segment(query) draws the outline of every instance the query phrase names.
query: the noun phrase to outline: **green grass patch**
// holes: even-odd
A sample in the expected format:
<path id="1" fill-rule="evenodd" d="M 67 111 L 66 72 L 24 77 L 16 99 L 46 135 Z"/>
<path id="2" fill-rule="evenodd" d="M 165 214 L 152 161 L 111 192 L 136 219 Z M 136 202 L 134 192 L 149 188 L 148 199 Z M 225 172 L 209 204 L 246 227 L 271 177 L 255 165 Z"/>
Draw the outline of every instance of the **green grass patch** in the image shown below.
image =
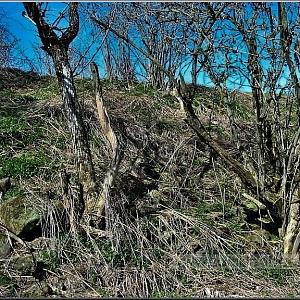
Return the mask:
<path id="1" fill-rule="evenodd" d="M 67 141 L 67 137 L 64 135 L 58 135 L 54 133 L 50 133 L 47 138 L 50 144 L 54 146 L 59 149 L 64 150 L 69 142 Z M 45 147 L 48 147 L 46 144 Z M 46 151 L 46 148 L 45 149 Z"/>
<path id="2" fill-rule="evenodd" d="M 11 116 L 7 116 L 9 117 L 1 118 L 0 119 L 0 133 L 4 133 L 11 134 L 23 132 L 29 129 L 29 127 L 27 123 L 19 118 Z"/>
<path id="3" fill-rule="evenodd" d="M 17 187 L 12 187 L 14 188 L 10 188 L 5 194 L 1 200 L 1 202 L 2 202 L 14 197 L 23 196 L 24 192 L 20 189 Z"/>
<path id="4" fill-rule="evenodd" d="M 286 297 L 289 298 L 296 298 L 297 297 L 297 293 L 295 292 L 289 292 Z"/>
<path id="5" fill-rule="evenodd" d="M 164 104 L 173 109 L 178 109 L 179 104 L 178 103 L 178 102 L 173 95 L 169 94 L 163 94 L 159 97 L 163 100 L 161 100 Z"/>
<path id="6" fill-rule="evenodd" d="M 103 287 L 102 287 L 97 290 L 97 291 L 100 296 L 109 297 L 113 297 L 114 295 L 114 293 L 110 291 Z"/>
<path id="7" fill-rule="evenodd" d="M 236 119 L 245 120 L 245 121 L 250 120 L 253 118 L 254 114 L 253 110 L 250 109 L 244 105 L 239 101 L 232 101 L 230 104 L 231 109 L 233 113 L 233 115 Z"/>
<path id="8" fill-rule="evenodd" d="M 55 271 L 57 268 L 59 264 L 59 262 L 58 253 L 55 251 L 45 251 L 40 254 L 40 259 L 43 263 L 45 269 L 52 271 Z"/>
<path id="9" fill-rule="evenodd" d="M 36 140 L 43 138 L 44 132 L 44 128 L 37 125 L 39 124 L 32 125 L 25 121 L 24 119 L 13 116 L 9 116 L 0 118 L 0 143 L 6 145 L 10 144 L 23 143 L 24 146 L 32 144 Z"/>
<path id="10" fill-rule="evenodd" d="M 140 83 L 140 84 L 135 85 L 134 87 L 128 90 L 126 90 L 126 94 L 128 95 L 137 96 L 145 96 L 154 97 L 155 93 L 156 93 L 157 89 L 152 88 Z"/>
<path id="11" fill-rule="evenodd" d="M 55 97 L 61 97 L 60 94 L 59 88 L 57 83 L 53 82 L 54 83 L 48 83 L 50 84 L 46 86 L 44 85 L 41 86 L 37 89 L 35 89 L 31 92 L 26 95 L 27 97 L 31 97 L 42 100 L 47 100 L 52 99 Z"/>
<path id="12" fill-rule="evenodd" d="M 103 256 L 107 261 L 108 263 L 112 263 L 116 267 L 120 267 L 125 264 L 124 263 L 125 261 L 129 261 L 131 258 L 131 253 L 129 249 L 124 245 L 120 246 L 120 250 L 118 251 L 113 250 L 112 247 L 111 243 L 109 241 L 105 241 L 98 246 L 100 246 L 100 250 Z"/>
<path id="13" fill-rule="evenodd" d="M 196 206 L 193 210 L 193 215 L 196 217 L 201 217 L 207 215 L 208 213 L 215 212 L 221 212 L 225 215 L 222 217 L 226 218 L 230 218 L 234 216 L 235 214 L 231 207 L 224 205 L 221 203 L 217 202 L 210 204 L 206 202 L 198 202 Z"/>
<path id="14" fill-rule="evenodd" d="M 75 78 L 75 80 L 74 81 L 77 89 L 77 93 L 79 94 L 86 93 L 94 93 L 94 85 L 93 80 L 92 80 L 88 78 Z M 101 81 L 102 86 L 108 85 L 107 84 L 107 82 L 102 80 Z"/>
<path id="15" fill-rule="evenodd" d="M 46 175 L 45 173 L 53 168 L 54 164 L 52 160 L 48 156 L 43 153 L 34 152 L 28 151 L 21 151 L 18 156 L 8 157 L 0 157 L 0 177 L 11 176 L 15 178 L 20 176 L 24 178 L 28 178 L 37 175 Z"/>
<path id="16" fill-rule="evenodd" d="M 9 277 L 2 272 L 4 271 L 0 271 L 0 286 L 10 285 L 14 284 L 14 280 Z"/>
<path id="17" fill-rule="evenodd" d="M 282 285 L 286 284 L 288 282 L 287 277 L 291 274 L 291 270 L 287 268 L 283 267 L 279 265 L 278 266 L 274 266 L 270 265 L 271 266 L 266 266 L 262 271 L 262 276 L 276 282 L 277 284 Z"/>
<path id="18" fill-rule="evenodd" d="M 197 203 L 195 207 L 190 207 L 189 209 L 179 210 L 188 215 L 198 219 L 209 226 L 213 226 L 216 222 L 220 223 L 224 223 L 229 228 L 233 231 L 237 231 L 241 230 L 240 221 L 239 217 L 236 216 L 235 212 L 230 205 L 226 204 L 227 203 L 223 204 L 219 202 L 212 203 L 208 203 L 203 201 Z"/>
<path id="19" fill-rule="evenodd" d="M 164 120 L 159 120 L 156 125 L 157 129 L 160 131 L 172 131 L 179 130 L 179 128 L 180 128 L 178 124 L 172 121 L 167 120 L 163 119 Z"/>

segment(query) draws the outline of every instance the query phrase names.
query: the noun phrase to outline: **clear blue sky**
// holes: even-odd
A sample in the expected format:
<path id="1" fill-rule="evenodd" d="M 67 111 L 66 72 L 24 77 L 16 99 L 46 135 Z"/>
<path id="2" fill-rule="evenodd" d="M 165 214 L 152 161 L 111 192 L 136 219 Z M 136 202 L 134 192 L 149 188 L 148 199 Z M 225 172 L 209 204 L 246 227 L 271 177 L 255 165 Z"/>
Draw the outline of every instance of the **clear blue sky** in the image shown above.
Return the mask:
<path id="1" fill-rule="evenodd" d="M 41 46 L 41 42 L 37 34 L 36 28 L 32 22 L 22 16 L 22 11 L 25 10 L 22 2 L 0 2 L 0 10 L 4 11 L 6 17 L 0 21 L 8 25 L 7 28 L 13 33 L 16 38 L 20 40 L 19 48 L 20 46 L 25 55 L 31 60 L 34 60 L 35 56 L 34 47 Z M 68 2 L 48 2 L 53 12 L 53 17 L 56 17 L 60 11 L 64 9 L 67 3 Z M 87 39 L 89 38 L 89 33 L 80 30 L 80 36 L 76 39 L 83 51 L 86 46 L 85 41 L 88 45 Z M 100 74 L 103 76 L 104 72 L 101 68 L 103 66 L 102 61 L 102 57 L 100 53 L 98 53 L 95 60 L 98 64 L 100 69 Z M 207 74 L 200 74 L 199 79 L 199 83 L 209 84 L 209 80 Z M 85 22 L 81 20 L 81 28 L 85 26 Z M 236 81 L 236 86 L 240 85 L 240 78 Z M 189 78 L 189 72 L 187 72 L 187 78 Z M 230 84 L 234 87 L 233 83 Z M 76 43 L 76 40 L 73 42 Z"/>
<path id="2" fill-rule="evenodd" d="M 37 46 L 41 46 L 41 42 L 37 34 L 36 28 L 32 22 L 26 18 L 22 16 L 22 13 L 25 9 L 22 2 L 0 2 L 0 10 L 4 10 L 5 14 L 5 18 L 4 22 L 9 24 L 8 28 L 13 34 L 16 38 L 20 40 L 20 46 L 24 52 L 24 53 L 30 60 L 34 60 L 36 56 L 34 50 Z M 65 8 L 67 2 L 50 2 L 51 8 L 53 11 L 53 15 L 56 15 Z M 203 84 L 210 85 L 210 81 L 206 74 L 202 73 L 203 74 L 199 74 L 199 82 L 202 82 Z M 96 57 L 96 62 L 102 60 L 100 53 Z M 102 64 L 98 62 L 100 70 L 100 74 L 105 72 L 101 69 Z M 190 79 L 190 72 L 187 72 L 186 75 L 188 82 Z M 84 43 L 80 46 L 83 47 Z"/>
<path id="3" fill-rule="evenodd" d="M 34 43 L 40 43 L 35 26 L 29 20 L 22 16 L 22 11 L 25 11 L 24 7 L 22 2 L 0 2 L 0 9 L 4 11 L 5 15 L 5 20 L 1 20 L 8 23 L 9 23 L 8 29 L 19 39 L 22 40 L 24 47 L 30 47 Z M 61 2 L 51 2 L 51 7 L 54 11 L 60 12 L 66 5 L 65 3 Z"/>
<path id="4" fill-rule="evenodd" d="M 5 24 L 10 31 L 20 42 L 18 46 L 30 60 L 34 60 L 36 56 L 34 49 L 42 45 L 35 26 L 30 20 L 22 16 L 22 12 L 26 10 L 25 9 L 22 2 L 0 2 L 0 11 L 3 11 L 5 18 L 0 21 Z M 51 13 L 54 19 L 58 16 L 58 13 L 62 11 L 66 6 L 67 2 L 49 2 L 51 9 Z M 77 38 L 78 42 L 80 43 L 85 33 L 82 29 L 80 41 L 78 37 Z M 99 53 L 95 60 L 102 60 L 100 53 Z M 84 26 L 83 21 L 81 23 L 81 30 Z M 104 71 L 100 67 L 100 72 L 102 72 L 102 76 Z M 76 43 L 76 39 L 75 41 L 72 43 Z"/>
<path id="5" fill-rule="evenodd" d="M 21 14 L 24 9 L 22 2 L 0 2 L 0 9 L 4 11 L 5 15 L 5 19 L 0 21 L 9 24 L 8 28 L 14 35 L 18 39 L 22 40 L 22 45 L 28 52 L 29 55 L 32 50 L 32 43 L 38 43 L 38 37 L 34 26 L 28 19 L 24 18 Z"/>

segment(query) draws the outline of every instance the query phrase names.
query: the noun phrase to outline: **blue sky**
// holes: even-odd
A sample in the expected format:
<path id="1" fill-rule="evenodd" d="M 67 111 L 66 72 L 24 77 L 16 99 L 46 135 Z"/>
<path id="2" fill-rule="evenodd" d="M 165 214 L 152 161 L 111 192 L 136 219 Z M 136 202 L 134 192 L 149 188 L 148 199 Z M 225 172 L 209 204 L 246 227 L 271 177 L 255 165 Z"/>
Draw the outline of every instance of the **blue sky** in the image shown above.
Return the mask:
<path id="1" fill-rule="evenodd" d="M 0 20 L 6 25 L 9 24 L 7 27 L 9 30 L 19 41 L 15 55 L 21 58 L 22 56 L 22 61 L 24 61 L 24 56 L 30 60 L 37 56 L 35 54 L 34 48 L 41 46 L 41 42 L 37 34 L 37 30 L 33 23 L 29 20 L 22 16 L 22 12 L 25 10 L 22 2 L 0 2 L 0 11 L 4 12 L 5 19 Z M 17 64 L 21 69 L 23 65 L 21 61 Z M 61 6 L 61 3 L 55 3 L 55 6 Z M 37 63 L 32 63 L 36 66 L 37 70 L 39 67 Z"/>
<path id="2" fill-rule="evenodd" d="M 31 59 L 35 57 L 34 52 L 34 47 L 41 46 L 41 42 L 37 34 L 37 30 L 33 23 L 26 18 L 22 16 L 22 11 L 25 10 L 22 2 L 0 2 L 0 9 L 4 10 L 6 19 L 5 22 L 9 22 L 9 29 L 14 35 L 18 39 L 22 42 L 20 44 L 22 49 L 27 57 Z M 50 2 L 51 8 L 53 10 L 53 14 L 58 13 L 63 10 L 67 3 L 61 2 Z M 203 82 L 204 84 L 209 85 L 210 81 L 208 77 L 202 72 L 199 76 L 199 80 Z M 96 61 L 101 62 L 102 58 L 100 52 L 96 57 Z M 186 72 L 187 81 L 190 79 L 190 72 Z M 81 35 L 77 40 L 81 40 L 85 32 L 80 32 Z M 101 63 L 99 63 L 100 72 L 101 74 Z M 83 47 L 84 43 L 80 46 Z M 81 21 L 81 27 L 82 25 L 82 19 Z M 102 69 L 102 74 L 104 72 Z M 75 40 L 74 43 L 77 41 Z"/>
<path id="3" fill-rule="evenodd" d="M 0 9 L 3 9 L 5 13 L 5 22 L 9 22 L 9 30 L 19 39 L 21 39 L 23 44 L 25 48 L 30 48 L 33 43 L 40 43 L 35 26 L 29 20 L 22 16 L 22 11 L 25 10 L 22 2 L 0 2 Z M 54 2 L 50 4 L 58 13 L 64 6 L 65 8 L 65 4 L 61 2 Z"/>
<path id="4" fill-rule="evenodd" d="M 37 34 L 36 27 L 29 20 L 22 16 L 22 11 L 25 10 L 22 2 L 0 2 L 0 9 L 4 11 L 5 15 L 4 20 L 0 20 L 0 22 L 4 22 L 7 24 L 9 24 L 8 29 L 13 33 L 15 37 L 21 41 L 19 45 L 29 59 L 34 59 L 35 55 L 34 48 L 41 46 L 41 42 Z M 82 51 L 87 47 L 89 36 L 88 31 L 84 31 L 85 24 L 84 20 L 81 20 L 80 25 L 80 36 L 75 39 L 74 44 L 79 45 Z M 50 2 L 49 6 L 50 5 L 53 12 L 53 17 L 56 17 L 59 12 L 63 10 L 66 6 L 66 2 Z M 207 75 L 202 72 L 202 74 L 199 74 L 199 83 L 209 85 L 210 81 Z M 104 70 L 100 68 L 103 66 L 101 52 L 96 56 L 95 60 L 98 64 L 100 69 L 100 74 L 104 75 Z M 240 74 L 237 78 L 232 77 L 230 81 L 236 80 L 235 84 L 231 83 L 232 87 L 239 87 L 241 83 Z M 190 77 L 189 72 L 186 72 L 188 81 Z M 91 53 L 95 48 L 94 46 L 91 50 Z"/>
<path id="5" fill-rule="evenodd" d="M 9 24 L 8 28 L 15 37 L 21 41 L 18 46 L 29 59 L 33 60 L 36 56 L 34 48 L 40 47 L 42 45 L 37 33 L 36 27 L 34 25 L 30 20 L 22 16 L 22 12 L 26 10 L 25 9 L 22 2 L 0 2 L 0 10 L 4 11 L 5 19 L 1 21 L 7 24 Z M 49 2 L 51 9 L 53 18 L 56 18 L 59 12 L 61 12 L 66 6 L 66 2 Z M 81 36 L 76 38 L 73 43 L 81 45 L 81 49 L 84 45 L 84 43 L 81 43 L 87 35 L 83 28 L 84 26 L 84 22 L 81 22 Z M 98 61 L 101 61 L 100 55 L 98 55 Z M 97 62 L 97 57 L 95 59 Z M 103 69 L 102 72 L 103 75 Z"/>
<path id="6" fill-rule="evenodd" d="M 4 21 L 10 23 L 8 28 L 17 38 L 22 40 L 22 43 L 25 49 L 27 49 L 30 51 L 32 41 L 33 42 L 38 42 L 38 39 L 34 25 L 28 20 L 20 15 L 24 9 L 22 2 L 0 2 L 0 9 L 4 11 L 6 19 Z"/>

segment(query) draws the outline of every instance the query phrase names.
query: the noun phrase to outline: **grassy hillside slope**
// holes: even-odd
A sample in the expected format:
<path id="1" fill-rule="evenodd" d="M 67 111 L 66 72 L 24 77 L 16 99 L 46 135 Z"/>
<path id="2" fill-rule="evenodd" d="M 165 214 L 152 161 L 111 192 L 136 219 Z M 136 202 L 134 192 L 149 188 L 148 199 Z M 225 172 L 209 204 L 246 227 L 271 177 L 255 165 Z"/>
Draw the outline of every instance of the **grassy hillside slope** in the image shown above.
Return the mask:
<path id="1" fill-rule="evenodd" d="M 75 171 L 70 137 L 65 120 L 56 79 L 50 76 L 42 77 L 16 70 L 2 70 L 0 77 L 0 179 L 11 175 L 12 186 L 0 200 L 2 204 L 15 197 L 22 197 L 40 213 L 43 224 L 40 231 L 30 232 L 31 236 L 21 236 L 34 250 L 34 255 L 40 264 L 39 275 L 33 274 L 36 270 L 24 270 L 17 261 L 30 258 L 29 250 L 16 243 L 11 252 L 1 258 L 0 283 L 0 296 L 47 297 L 236 297 L 299 297 L 299 270 L 284 263 L 281 258 L 281 242 L 268 221 L 251 202 L 241 201 L 245 192 L 239 180 L 205 145 L 201 144 L 185 123 L 175 99 L 164 92 L 147 88 L 142 84 L 130 85 L 120 82 L 110 83 L 103 80 L 104 97 L 113 127 L 121 133 L 125 141 L 123 145 L 124 155 L 111 197 L 120 208 L 116 220 L 115 237 L 104 237 L 100 231 L 84 228 L 75 236 L 61 230 L 58 225 L 63 196 L 61 174 L 65 171 L 72 175 Z M 110 153 L 100 126 L 95 105 L 92 81 L 88 79 L 75 79 L 88 133 L 99 186 L 102 182 L 110 160 Z M 234 147 L 225 141 L 230 127 L 217 93 L 213 89 L 199 87 L 194 105 L 199 117 L 224 146 L 235 156 Z M 240 94 L 237 98 L 235 113 L 246 140 L 251 136 L 251 112 L 247 94 Z"/>

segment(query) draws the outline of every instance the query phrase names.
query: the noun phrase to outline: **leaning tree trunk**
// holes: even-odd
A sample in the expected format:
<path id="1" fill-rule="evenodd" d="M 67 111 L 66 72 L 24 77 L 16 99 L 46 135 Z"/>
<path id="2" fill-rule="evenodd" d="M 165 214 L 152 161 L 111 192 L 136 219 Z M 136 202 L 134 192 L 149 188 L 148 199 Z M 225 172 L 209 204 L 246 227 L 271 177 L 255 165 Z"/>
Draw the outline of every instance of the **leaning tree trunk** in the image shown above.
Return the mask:
<path id="1" fill-rule="evenodd" d="M 284 256 L 295 262 L 299 262 L 300 234 L 299 230 L 300 226 L 300 222 L 299 218 L 300 214 L 300 203 L 297 202 L 290 205 L 289 210 L 288 219 L 289 221 L 286 228 L 284 236 L 284 241 L 283 245 L 284 251 Z"/>
<path id="2" fill-rule="evenodd" d="M 94 217 L 90 220 L 97 226 L 99 226 L 104 215 L 105 217 L 105 229 L 108 231 L 112 231 L 114 224 L 115 219 L 113 206 L 111 194 L 111 189 L 113 185 L 118 172 L 121 159 L 123 152 L 121 145 L 122 138 L 116 132 L 113 128 L 107 111 L 104 104 L 102 89 L 100 81 L 99 73 L 97 65 L 93 62 L 90 65 L 90 66 L 95 88 L 95 97 L 99 120 L 104 134 L 106 138 L 112 153 L 112 158 L 103 183 L 102 187 L 102 191 L 95 203 L 87 203 L 86 213 Z"/>

